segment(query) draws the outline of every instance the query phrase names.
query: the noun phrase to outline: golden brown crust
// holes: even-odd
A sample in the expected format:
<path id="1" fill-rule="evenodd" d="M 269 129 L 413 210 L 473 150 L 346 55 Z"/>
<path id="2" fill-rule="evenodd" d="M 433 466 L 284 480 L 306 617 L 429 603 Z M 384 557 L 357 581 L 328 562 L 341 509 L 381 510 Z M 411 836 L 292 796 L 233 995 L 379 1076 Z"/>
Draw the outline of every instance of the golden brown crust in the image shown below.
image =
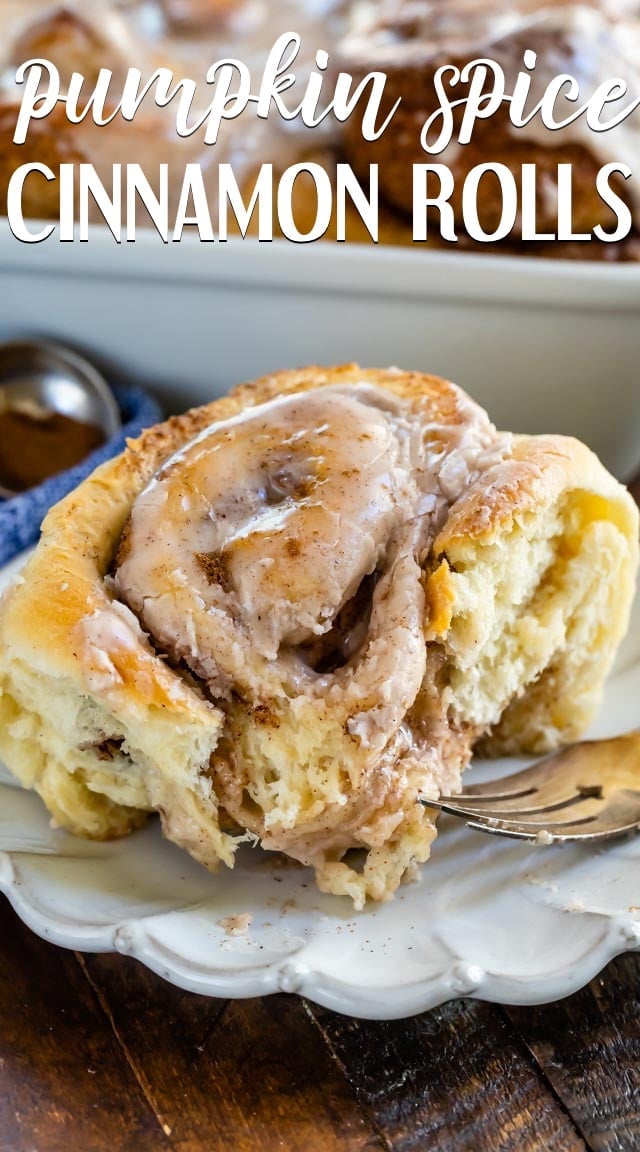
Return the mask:
<path id="1" fill-rule="evenodd" d="M 515 437 L 511 458 L 501 466 L 499 477 L 488 486 L 484 479 L 471 487 L 461 502 L 453 508 L 445 526 L 436 539 L 434 549 L 436 555 L 444 554 L 455 547 L 456 542 L 489 538 L 510 528 L 514 523 L 557 499 L 560 493 L 571 486 L 592 485 L 594 491 L 615 495 L 619 487 L 606 473 L 592 452 L 581 442 L 570 437 L 548 435 L 533 437 L 525 436 Z"/>
<path id="2" fill-rule="evenodd" d="M 14 172 L 24 164 L 41 163 L 58 175 L 61 163 L 72 163 L 83 162 L 87 158 L 72 144 L 63 107 L 59 104 L 46 121 L 33 121 L 25 144 L 17 146 L 13 141 L 19 109 L 18 103 L 0 99 L 0 214 L 7 215 L 7 199 L 9 183 Z M 22 203 L 23 214 L 26 218 L 57 219 L 60 213 L 58 184 L 37 174 L 32 176 L 23 184 Z"/>
<path id="3" fill-rule="evenodd" d="M 49 168 L 55 177 L 52 181 L 39 172 L 31 172 L 23 183 L 21 198 L 22 213 L 25 219 L 57 220 L 60 216 L 60 164 L 74 165 L 74 184 L 77 207 L 78 165 L 91 163 L 107 189 L 113 180 L 112 163 L 149 162 L 149 177 L 153 182 L 153 170 L 159 161 L 167 163 L 169 172 L 170 204 L 177 205 L 177 193 L 182 184 L 185 162 L 193 160 L 195 156 L 191 143 L 169 133 L 166 120 L 161 111 L 140 112 L 132 121 L 125 121 L 119 113 L 107 124 L 97 125 L 89 118 L 77 124 L 68 122 L 63 104 L 58 104 L 46 118 L 31 122 L 25 143 L 17 146 L 13 141 L 20 105 L 13 99 L 0 96 L 0 214 L 6 215 L 9 182 L 14 172 L 22 166 L 37 163 Z M 100 221 L 98 212 L 89 204 L 90 219 Z M 147 209 L 141 209 L 143 219 Z"/>

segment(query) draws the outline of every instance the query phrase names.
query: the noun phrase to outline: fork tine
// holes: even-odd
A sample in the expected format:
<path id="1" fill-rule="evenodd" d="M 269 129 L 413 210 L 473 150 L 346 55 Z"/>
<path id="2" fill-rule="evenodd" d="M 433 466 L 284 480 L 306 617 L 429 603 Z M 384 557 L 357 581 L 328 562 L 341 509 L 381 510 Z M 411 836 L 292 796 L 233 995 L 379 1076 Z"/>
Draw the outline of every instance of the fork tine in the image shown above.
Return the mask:
<path id="1" fill-rule="evenodd" d="M 483 785 L 475 785 L 464 788 L 464 795 L 479 801 L 500 801 L 504 799 L 516 799 L 525 798 L 534 794 L 536 790 L 535 786 L 519 784 L 512 789 L 508 786 L 515 780 L 516 775 L 524 775 L 525 772 L 516 774 L 512 777 L 507 777 L 502 780 L 495 780 L 487 782 Z M 447 802 L 455 802 L 459 799 L 459 795 L 442 795 L 442 799 Z M 524 771 L 534 773 L 533 768 Z"/>
<path id="2" fill-rule="evenodd" d="M 521 809 L 513 802 L 486 809 L 480 809 L 462 802 L 452 804 L 442 800 L 421 800 L 425 805 L 467 820 L 475 819 L 480 821 L 523 824 L 540 829 L 552 825 L 569 823 L 575 824 L 594 819 L 602 810 L 602 800 L 578 796 L 565 803 Z"/>
<path id="3" fill-rule="evenodd" d="M 465 787 L 464 794 L 479 800 L 500 800 L 508 798 L 514 799 L 527 796 L 536 791 L 540 786 L 542 769 L 550 769 L 561 753 L 557 753 L 541 761 L 536 762 L 530 766 L 500 779 L 491 780 L 481 784 L 473 784 Z M 456 796 L 442 797 L 447 800 L 457 800 Z"/>
<path id="4" fill-rule="evenodd" d="M 508 837 L 538 841 L 543 833 L 548 833 L 549 843 L 600 840 L 626 835 L 640 828 L 640 792 L 619 791 L 604 807 L 600 801 L 597 808 L 591 814 L 568 820 L 554 819 L 543 821 L 511 820 L 487 814 L 481 814 L 448 805 L 440 801 L 421 801 L 428 806 L 438 809 L 465 821 L 469 828 Z"/>
<path id="5" fill-rule="evenodd" d="M 534 841 L 545 844 L 578 843 L 599 842 L 626 836 L 640 830 L 640 817 L 622 824 L 618 821 L 612 821 L 611 824 L 601 825 L 596 819 L 592 822 L 587 821 L 583 824 L 542 827 L 537 831 L 525 825 L 506 825 L 502 822 L 495 823 L 468 821 L 466 826 L 470 829 L 504 837 Z M 548 833 L 548 837 L 541 838 L 541 833 Z"/>
<path id="6" fill-rule="evenodd" d="M 601 842 L 612 839 L 621 838 L 637 831 L 640 827 L 640 821 L 633 821 L 624 826 L 617 825 L 613 828 L 605 830 L 562 831 L 549 829 L 547 838 L 541 839 L 541 833 L 548 830 L 542 829 L 537 832 L 516 826 L 508 828 L 498 824 L 494 826 L 484 823 L 469 821 L 466 826 L 471 830 L 476 830 L 505 838 L 533 841 L 547 845 L 570 843 L 578 843 Z"/>
<path id="7" fill-rule="evenodd" d="M 575 805 L 586 802 L 592 798 L 578 792 L 574 792 L 547 803 L 541 803 L 538 793 L 533 792 L 520 799 L 516 797 L 491 800 L 487 797 L 477 798 L 465 792 L 455 797 L 441 796 L 439 801 L 447 804 L 450 809 L 459 809 L 465 813 L 501 817 L 515 812 L 516 816 L 533 815 L 540 813 L 550 813 L 570 808 Z M 478 807 L 479 800 L 486 801 Z"/>
<path id="8" fill-rule="evenodd" d="M 493 834 L 520 839 L 535 840 L 539 838 L 541 834 L 548 831 L 553 840 L 565 838 L 564 834 L 558 830 L 565 828 L 564 824 L 556 826 L 538 822 L 505 821 L 497 817 L 479 815 L 472 813 L 468 813 L 458 808 L 454 809 L 438 802 L 422 801 L 426 805 L 440 810 L 464 821 L 468 828 Z M 570 825 L 575 834 L 576 823 Z M 550 830 L 555 827 L 555 832 Z"/>
<path id="9" fill-rule="evenodd" d="M 626 834 L 640 827 L 640 728 L 607 740 L 585 742 L 571 746 L 532 766 L 504 779 L 468 787 L 458 796 L 443 795 L 437 800 L 418 798 L 425 806 L 445 812 L 467 822 L 469 827 L 505 836 L 553 841 L 602 839 Z"/>

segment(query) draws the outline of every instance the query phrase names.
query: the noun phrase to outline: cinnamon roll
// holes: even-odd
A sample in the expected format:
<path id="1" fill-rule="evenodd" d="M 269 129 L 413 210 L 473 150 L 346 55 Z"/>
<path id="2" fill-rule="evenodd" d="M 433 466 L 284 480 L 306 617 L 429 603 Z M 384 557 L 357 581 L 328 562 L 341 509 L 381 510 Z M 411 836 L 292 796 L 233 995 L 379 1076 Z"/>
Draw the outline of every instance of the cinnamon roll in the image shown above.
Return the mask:
<path id="1" fill-rule="evenodd" d="M 166 835 L 207 866 L 232 865 L 237 845 L 248 839 L 312 867 L 322 891 L 350 896 L 355 905 L 387 898 L 428 856 L 436 825 L 418 798 L 456 791 L 475 742 L 489 740 L 495 749 L 546 749 L 579 735 L 592 715 L 628 616 L 637 564 L 638 513 L 632 499 L 582 444 L 567 438 L 514 436 L 496 431 L 485 413 L 458 388 L 438 378 L 396 370 L 374 371 L 352 366 L 281 373 L 238 388 L 229 396 L 151 429 L 47 515 L 38 548 L 0 608 L 0 754 L 20 780 L 40 793 L 57 823 L 83 836 L 110 837 L 128 832 L 149 812 L 158 811 Z"/>
<path id="2" fill-rule="evenodd" d="M 625 79 L 631 97 L 639 94 L 640 8 L 610 0 L 555 0 L 541 5 L 538 0 L 454 0 L 383 0 L 382 4 L 356 6 L 351 34 L 341 47 L 344 66 L 358 78 L 377 68 L 388 76 L 381 123 L 400 97 L 401 103 L 388 130 L 375 142 L 364 141 L 358 116 L 351 116 L 344 126 L 343 148 L 355 170 L 365 179 L 371 163 L 379 164 L 379 190 L 389 204 L 408 218 L 412 212 L 412 165 L 438 161 L 448 166 L 455 180 L 450 202 L 462 243 L 467 242 L 463 209 L 464 181 L 473 168 L 489 161 L 509 167 L 521 189 L 523 164 L 536 164 L 535 217 L 538 233 L 554 236 L 558 226 L 558 165 L 572 165 L 572 231 L 590 234 L 597 225 L 611 232 L 615 216 L 596 191 L 596 178 L 601 167 L 610 162 L 626 163 L 635 172 L 640 156 L 640 132 L 633 116 L 606 132 L 591 132 L 583 117 L 559 131 L 548 130 L 537 115 L 525 127 L 513 127 L 505 101 L 491 117 L 476 121 L 469 143 L 456 143 L 464 108 L 454 108 L 455 137 L 442 153 L 432 157 L 420 147 L 421 128 L 438 106 L 433 77 L 445 63 L 462 69 L 474 59 L 488 57 L 503 68 L 508 93 L 512 91 L 527 49 L 537 53 L 527 108 L 534 108 L 555 75 L 568 74 L 576 79 L 585 98 L 613 76 Z M 611 186 L 632 212 L 635 236 L 615 246 L 593 240 L 588 246 L 588 257 L 634 258 L 640 221 L 640 199 L 636 185 L 619 177 Z M 502 194 L 498 179 L 489 175 L 479 185 L 476 211 L 482 231 L 489 236 L 499 228 L 502 212 Z M 570 255 L 576 247 L 584 257 L 585 244 L 558 241 L 541 245 L 546 254 Z M 470 85 L 461 83 L 452 99 L 465 98 Z M 517 226 L 506 246 L 522 243 Z M 576 105 L 567 103 L 567 116 Z"/>
<path id="3" fill-rule="evenodd" d="M 61 164 L 72 166 L 73 216 L 81 219 L 85 211 L 91 222 L 105 222 L 95 198 L 81 195 L 80 166 L 90 164 L 105 188 L 105 196 L 114 196 L 114 165 L 136 163 L 141 154 L 147 159 L 150 186 L 160 189 L 159 166 L 165 163 L 167 170 L 167 190 L 169 210 L 174 215 L 180 200 L 186 164 L 202 161 L 204 148 L 200 137 L 181 138 L 173 133 L 160 111 L 141 112 L 131 123 L 118 114 L 109 124 L 100 127 L 89 120 L 74 124 L 68 122 L 62 105 L 58 104 L 47 119 L 33 121 L 24 145 L 14 145 L 13 140 L 19 112 L 19 104 L 0 95 L 0 215 L 7 213 L 11 178 L 22 165 L 43 164 L 52 172 L 52 180 L 39 171 L 31 171 L 20 188 L 21 209 L 24 219 L 59 220 L 64 199 L 60 181 Z M 146 206 L 139 200 L 135 215 L 141 224 L 151 222 Z"/>
<path id="4" fill-rule="evenodd" d="M 61 5 L 46 8 L 31 21 L 27 20 L 21 31 L 9 45 L 9 64 L 15 68 L 30 59 L 46 59 L 58 69 L 62 82 L 66 86 L 74 72 L 80 73 L 89 87 L 94 88 L 101 68 L 112 70 L 117 83 L 122 84 L 129 68 L 140 64 L 140 54 L 124 20 L 112 6 L 100 6 L 97 13 L 86 12 L 93 6 L 85 6 L 83 11 Z"/>

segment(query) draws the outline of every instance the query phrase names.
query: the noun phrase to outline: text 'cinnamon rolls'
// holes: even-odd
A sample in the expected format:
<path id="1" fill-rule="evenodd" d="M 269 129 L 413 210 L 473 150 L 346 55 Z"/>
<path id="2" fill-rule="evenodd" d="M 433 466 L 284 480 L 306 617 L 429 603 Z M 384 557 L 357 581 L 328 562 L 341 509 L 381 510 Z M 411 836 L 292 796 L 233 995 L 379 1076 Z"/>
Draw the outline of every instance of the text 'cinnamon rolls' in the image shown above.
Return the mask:
<path id="1" fill-rule="evenodd" d="M 159 811 L 166 835 L 208 866 L 232 864 L 238 843 L 248 839 L 313 867 L 321 890 L 350 896 L 356 905 L 387 898 L 428 856 L 436 827 L 418 797 L 455 791 L 477 740 L 497 750 L 543 750 L 583 732 L 628 619 L 637 563 L 638 514 L 631 498 L 581 443 L 561 437 L 522 437 L 496 432 L 485 413 L 455 386 L 431 376 L 348 367 L 283 373 L 237 389 L 228 397 L 149 430 L 48 515 L 40 545 L 0 609 L 0 754 L 19 778 L 40 793 L 57 823 L 79 834 L 103 838 L 127 833 L 150 811 Z"/>

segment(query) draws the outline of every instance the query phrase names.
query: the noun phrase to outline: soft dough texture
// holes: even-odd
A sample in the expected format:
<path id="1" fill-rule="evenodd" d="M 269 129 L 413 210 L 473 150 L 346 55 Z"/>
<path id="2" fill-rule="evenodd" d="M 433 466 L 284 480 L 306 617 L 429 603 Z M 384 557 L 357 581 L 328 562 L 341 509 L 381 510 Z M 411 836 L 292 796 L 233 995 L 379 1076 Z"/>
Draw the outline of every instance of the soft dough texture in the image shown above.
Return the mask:
<path id="1" fill-rule="evenodd" d="M 628 622 L 638 558 L 638 510 L 628 493 L 581 443 L 563 437 L 516 437 L 496 432 L 483 411 L 455 386 L 432 376 L 348 367 L 283 372 L 237 389 L 229 396 L 151 429 L 48 514 L 36 553 L 3 600 L 0 616 L 0 754 L 23 783 L 38 790 L 59 825 L 99 839 L 125 834 L 151 811 L 159 811 L 166 835 L 210 868 L 221 860 L 231 867 L 239 841 L 251 838 L 314 867 L 320 888 L 363 901 L 385 899 L 428 857 L 436 826 L 417 797 L 455 791 L 474 744 L 481 739 L 495 750 L 545 750 L 580 735 L 598 703 L 601 687 Z"/>

